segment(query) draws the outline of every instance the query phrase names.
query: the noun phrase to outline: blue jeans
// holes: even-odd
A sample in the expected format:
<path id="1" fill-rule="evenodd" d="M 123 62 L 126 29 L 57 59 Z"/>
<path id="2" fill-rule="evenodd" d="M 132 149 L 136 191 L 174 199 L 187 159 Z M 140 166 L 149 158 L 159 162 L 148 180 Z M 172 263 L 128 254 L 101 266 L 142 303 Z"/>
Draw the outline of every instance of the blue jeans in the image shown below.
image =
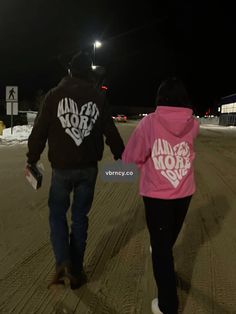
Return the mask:
<path id="1" fill-rule="evenodd" d="M 66 265 L 70 265 L 72 273 L 75 275 L 79 275 L 83 268 L 83 262 L 86 245 L 88 224 L 88 218 L 87 216 L 92 205 L 94 194 L 94 190 L 98 171 L 97 167 L 88 167 L 90 168 L 78 169 L 68 169 L 64 170 L 54 169 L 52 171 L 52 177 L 48 203 L 50 214 L 49 212 L 50 237 L 56 261 L 56 266 Z M 71 226 L 70 233 L 67 220 L 67 212 L 71 205 Z M 70 197 L 73 191 L 73 198 Z"/>

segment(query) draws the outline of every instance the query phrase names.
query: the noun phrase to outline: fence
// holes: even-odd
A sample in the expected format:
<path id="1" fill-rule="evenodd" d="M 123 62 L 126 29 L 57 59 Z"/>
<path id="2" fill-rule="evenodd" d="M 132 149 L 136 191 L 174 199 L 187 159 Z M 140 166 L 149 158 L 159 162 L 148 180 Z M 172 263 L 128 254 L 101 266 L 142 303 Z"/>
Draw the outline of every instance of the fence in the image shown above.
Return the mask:
<path id="1" fill-rule="evenodd" d="M 236 126 L 236 113 L 225 113 L 227 114 L 222 114 L 220 115 L 219 124 L 225 126 Z"/>

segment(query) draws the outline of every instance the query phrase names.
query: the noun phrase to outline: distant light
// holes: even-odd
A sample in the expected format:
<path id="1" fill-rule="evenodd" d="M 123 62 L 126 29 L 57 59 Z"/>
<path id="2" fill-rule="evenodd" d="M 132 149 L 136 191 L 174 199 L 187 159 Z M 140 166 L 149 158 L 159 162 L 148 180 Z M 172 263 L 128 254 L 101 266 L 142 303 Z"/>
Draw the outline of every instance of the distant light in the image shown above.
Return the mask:
<path id="1" fill-rule="evenodd" d="M 103 44 L 99 41 L 95 41 L 94 45 L 96 48 L 100 48 L 102 45 Z"/>
<path id="2" fill-rule="evenodd" d="M 221 112 L 221 107 L 218 107 L 218 112 Z"/>
<path id="3" fill-rule="evenodd" d="M 101 88 L 103 90 L 108 90 L 108 87 L 104 85 L 102 85 Z"/>
<path id="4" fill-rule="evenodd" d="M 94 70 L 98 67 L 96 65 L 92 65 L 92 69 Z"/>

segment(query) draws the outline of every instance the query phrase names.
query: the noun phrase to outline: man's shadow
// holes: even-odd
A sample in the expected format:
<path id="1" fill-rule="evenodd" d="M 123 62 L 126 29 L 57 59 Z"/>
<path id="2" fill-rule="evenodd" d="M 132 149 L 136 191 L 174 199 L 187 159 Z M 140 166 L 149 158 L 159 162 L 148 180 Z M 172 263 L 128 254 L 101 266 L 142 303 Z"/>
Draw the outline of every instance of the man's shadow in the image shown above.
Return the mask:
<path id="1" fill-rule="evenodd" d="M 213 302 L 214 304 L 214 308 L 219 310 L 219 313 L 230 313 L 212 299 L 204 294 L 198 289 L 191 287 L 192 276 L 196 258 L 199 250 L 203 244 L 218 235 L 221 230 L 222 224 L 229 211 L 230 208 L 226 198 L 222 195 L 217 195 L 205 205 L 198 208 L 198 204 L 194 205 L 194 201 L 186 217 L 180 237 L 177 241 L 174 251 L 177 275 L 177 283 L 180 289 L 185 292 L 181 298 L 182 308 L 184 309 L 191 289 L 193 289 L 197 294 L 202 305 L 209 311 L 212 307 Z"/>
<path id="2" fill-rule="evenodd" d="M 118 254 L 122 248 L 126 246 L 131 239 L 137 234 L 146 228 L 146 224 L 144 212 L 144 207 L 141 201 L 136 204 L 135 207 L 130 208 L 123 212 L 121 216 L 117 217 L 113 216 L 109 221 L 107 227 L 108 231 L 103 234 L 95 249 L 90 257 L 85 262 L 85 270 L 89 275 L 90 281 L 94 281 L 98 280 L 101 275 L 106 267 L 107 263 Z M 102 260 L 102 256 L 104 254 L 106 255 L 106 259 L 99 263 L 99 260 Z M 98 267 L 94 270 L 95 265 Z"/>
<path id="3" fill-rule="evenodd" d="M 100 313 L 119 314 L 121 313 L 112 302 L 110 299 L 106 281 L 108 278 L 101 278 L 111 260 L 124 248 L 135 235 L 142 231 L 146 226 L 143 207 L 141 202 L 137 202 L 136 207 L 129 208 L 122 213 L 122 216 L 113 216 L 108 222 L 106 227 L 107 231 L 101 236 L 101 238 L 94 248 L 90 256 L 85 258 L 85 270 L 88 277 L 88 283 L 81 287 L 80 289 L 72 291 L 69 289 L 60 297 L 58 299 L 54 306 L 54 310 L 56 314 L 61 314 L 66 313 L 70 314 L 75 313 L 75 308 L 80 307 L 80 302 L 82 302 L 84 307 L 85 308 L 92 313 Z M 96 284 L 92 286 L 95 281 L 100 281 Z M 116 241 L 115 246 L 114 241 Z"/>
<path id="4" fill-rule="evenodd" d="M 69 289 L 65 291 L 62 295 L 60 301 L 56 302 L 53 308 L 55 314 L 65 314 L 63 313 L 69 314 L 78 313 L 78 307 L 80 307 L 80 302 L 83 302 L 82 308 L 88 313 L 93 313 L 100 314 L 104 313 L 115 314 L 121 314 L 117 310 L 112 302 L 108 300 L 104 297 L 100 291 L 96 293 L 91 290 L 86 284 L 78 290 L 72 291 Z"/>
<path id="5" fill-rule="evenodd" d="M 80 289 L 73 291 L 73 295 L 83 302 L 85 306 L 90 307 L 91 304 L 96 304 L 96 312 L 100 313 L 119 314 L 118 310 L 109 301 L 109 293 L 103 291 L 106 287 L 106 282 L 107 278 L 101 279 L 101 277 L 110 261 L 112 259 L 119 254 L 120 250 L 127 245 L 129 241 L 139 233 L 145 229 L 146 225 L 144 213 L 144 206 L 140 200 L 134 207 L 126 209 L 122 214 L 122 216 L 114 216 L 108 221 L 107 230 L 103 235 L 90 256 L 85 262 L 85 270 L 88 276 L 88 284 L 85 285 Z M 100 279 L 99 287 L 97 287 L 93 292 L 89 285 Z M 61 308 L 65 308 L 65 302 L 61 302 L 57 307 L 57 313 L 60 313 Z M 68 306 L 68 313 L 71 313 Z M 116 242 L 114 246 L 114 241 Z"/>

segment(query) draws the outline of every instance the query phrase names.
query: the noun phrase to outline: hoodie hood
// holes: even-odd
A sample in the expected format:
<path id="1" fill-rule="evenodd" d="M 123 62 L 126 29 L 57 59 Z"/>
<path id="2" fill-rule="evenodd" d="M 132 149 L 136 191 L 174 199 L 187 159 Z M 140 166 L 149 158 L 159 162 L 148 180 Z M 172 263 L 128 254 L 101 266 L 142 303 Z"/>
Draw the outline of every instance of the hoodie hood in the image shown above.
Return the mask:
<path id="1" fill-rule="evenodd" d="M 192 109 L 188 108 L 178 107 L 158 106 L 155 111 L 156 116 L 157 114 L 158 120 L 163 126 L 166 129 L 172 134 L 178 137 L 182 137 L 192 129 L 194 124 L 193 112 Z"/>

